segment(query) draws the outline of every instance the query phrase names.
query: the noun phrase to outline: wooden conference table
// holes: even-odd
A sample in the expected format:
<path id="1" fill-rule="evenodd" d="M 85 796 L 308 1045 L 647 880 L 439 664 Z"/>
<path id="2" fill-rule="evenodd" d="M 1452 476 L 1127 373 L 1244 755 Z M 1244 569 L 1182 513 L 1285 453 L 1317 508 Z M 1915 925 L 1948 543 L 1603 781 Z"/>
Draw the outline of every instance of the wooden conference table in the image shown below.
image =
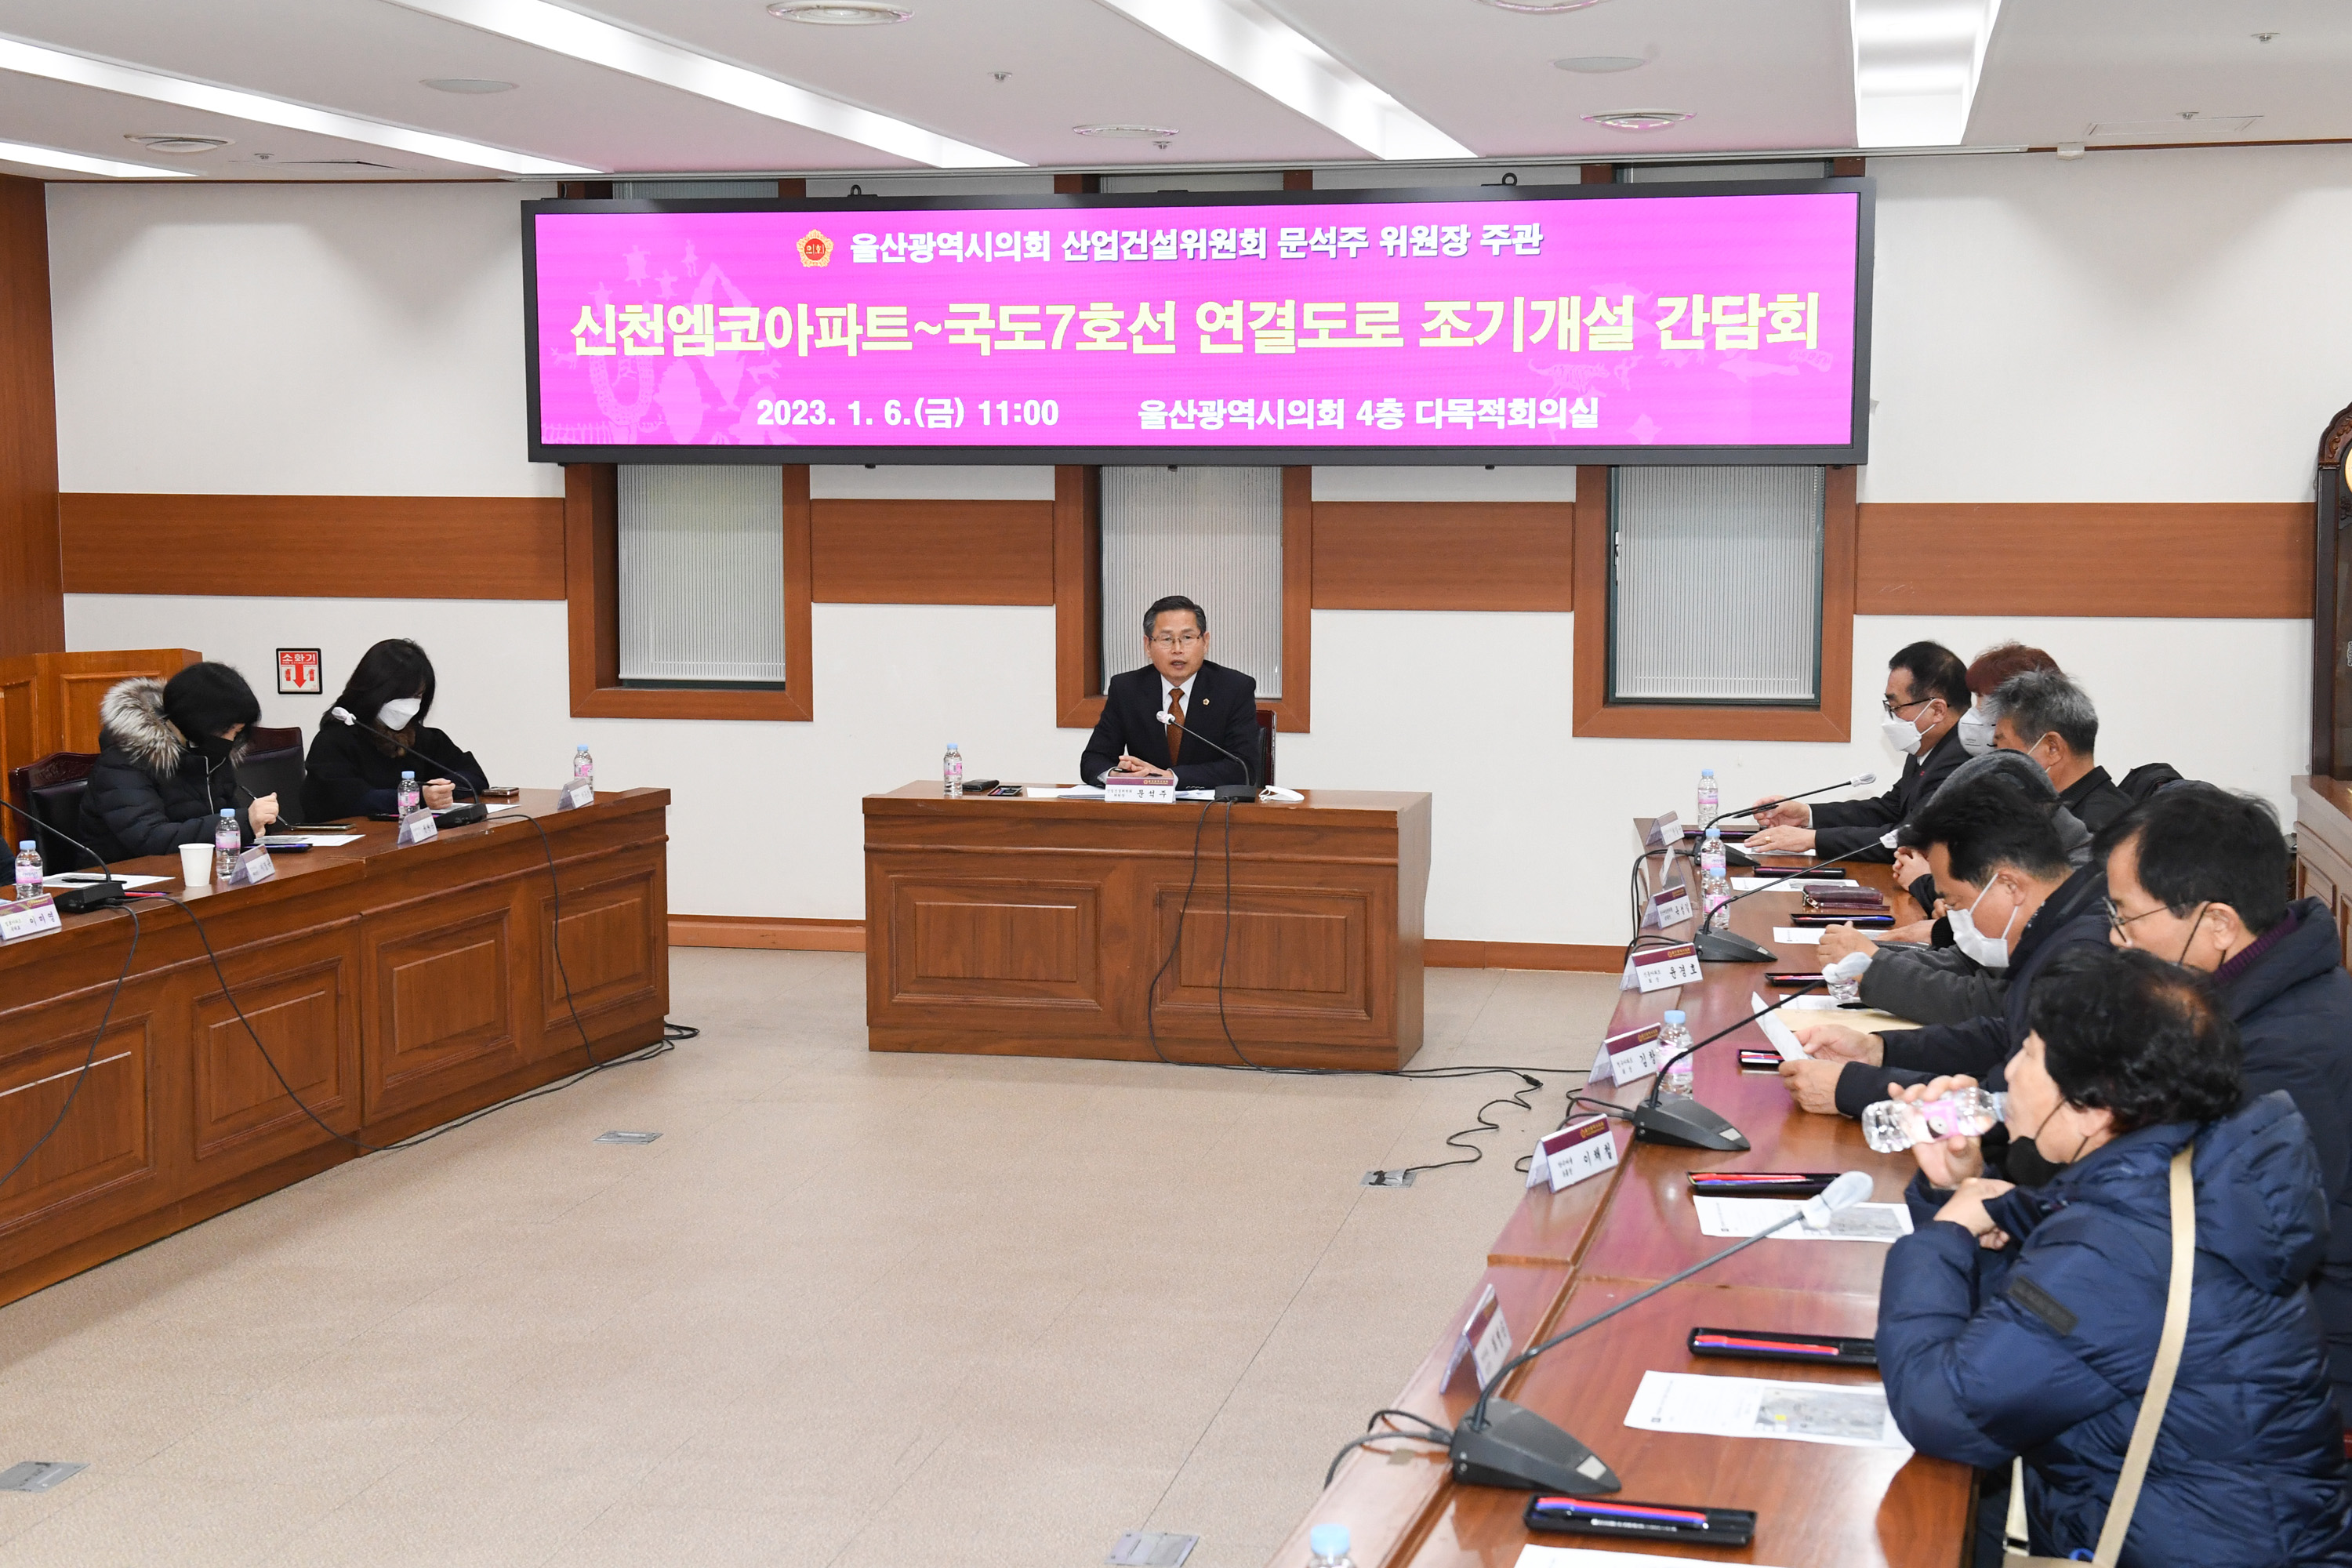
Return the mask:
<path id="1" fill-rule="evenodd" d="M 198 915 L 242 1010 L 301 1100 L 336 1131 L 373 1145 L 392 1142 L 589 1066 L 563 982 L 600 1058 L 657 1041 L 667 1010 L 666 790 L 603 793 L 593 806 L 559 814 L 554 791 L 524 791 L 516 810 L 401 849 L 393 825 L 354 820 L 358 843 L 275 857 L 276 877 L 250 888 L 184 889 L 176 855 L 116 862 L 118 874 L 155 876 Z M 90 1044 L 132 942 L 132 921 L 120 908 L 66 917 L 61 931 L 0 945 L 0 1171 L 42 1137 L 94 1058 L 57 1133 L 0 1192 L 0 1301 L 4 1303 L 358 1155 L 289 1100 L 237 1018 L 188 914 L 158 900 L 137 900 L 138 947 L 94 1058 Z M 561 877 L 561 973 L 547 850 L 524 813 L 544 825 Z"/>
<path id="2" fill-rule="evenodd" d="M 1233 1063 L 1225 1028 L 1251 1060 L 1269 1065 L 1392 1069 L 1411 1061 L 1423 1041 L 1423 913 L 1428 874 L 1430 798 L 1426 794 L 1309 791 L 1301 804 L 1109 804 L 1097 798 L 945 796 L 936 780 L 865 797 L 867 1019 L 870 1049 L 1151 1060 L 1156 1046 L 1171 1061 Z"/>
<path id="3" fill-rule="evenodd" d="M 1617 1470 L 1625 1500 L 1754 1510 L 1759 1519 L 1752 1546 L 1736 1551 L 1528 1532 L 1521 1519 L 1529 1493 L 1453 1484 L 1443 1449 L 1404 1440 L 1354 1453 L 1271 1562 L 1278 1568 L 1306 1563 L 1307 1529 L 1326 1521 L 1349 1525 L 1359 1568 L 1509 1568 L 1528 1543 L 1804 1568 L 1950 1568 L 1958 1562 L 1973 1498 L 1971 1471 L 1958 1464 L 1867 1448 L 1637 1431 L 1622 1423 L 1644 1370 L 1843 1384 L 1874 1383 L 1873 1370 L 1693 1359 L 1684 1341 L 1694 1325 L 1871 1336 L 1885 1246 L 1870 1242 L 1765 1242 L 1552 1352 L 1516 1375 L 1502 1393 L 1572 1432 Z M 1853 1121 L 1797 1110 L 1777 1076 L 1739 1071 L 1736 1047 L 1766 1043 L 1753 1031 L 1734 1035 L 1695 1055 L 1696 1098 L 1730 1120 L 1751 1142 L 1749 1153 L 1715 1153 L 1659 1144 L 1632 1145 L 1628 1129 L 1614 1123 L 1620 1166 L 1560 1192 L 1530 1189 L 1489 1247 L 1486 1268 L 1392 1405 L 1453 1426 L 1473 1401 L 1439 1389 L 1458 1331 L 1488 1284 L 1495 1288 L 1517 1349 L 1535 1343 L 1731 1244 L 1701 1235 L 1683 1177 L 1688 1170 L 1871 1171 L 1876 1201 L 1897 1202 L 1916 1166 L 1910 1157 L 1873 1154 Z M 1708 964 L 1699 984 L 1620 999 L 1612 1033 L 1682 1007 L 1697 1039 L 1748 1015 L 1766 968 L 1817 969 L 1815 948 L 1772 943 L 1772 928 L 1798 904 L 1798 894 L 1767 890 L 1733 908 L 1732 929 L 1777 949 L 1780 965 Z M 1630 1104 L 1651 1088 L 1649 1079 L 1597 1091 L 1601 1098 Z M 1862 867 L 1857 879 L 1888 890 L 1889 868 Z M 1561 1053 L 1581 1065 L 1599 1042 L 1571 1041 Z"/>

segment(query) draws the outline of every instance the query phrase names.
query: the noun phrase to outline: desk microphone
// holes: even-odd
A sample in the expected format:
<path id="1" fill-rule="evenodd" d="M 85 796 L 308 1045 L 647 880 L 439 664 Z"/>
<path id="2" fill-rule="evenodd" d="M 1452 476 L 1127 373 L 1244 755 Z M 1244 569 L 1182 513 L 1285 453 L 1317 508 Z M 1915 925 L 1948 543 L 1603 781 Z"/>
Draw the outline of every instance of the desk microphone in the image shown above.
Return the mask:
<path id="1" fill-rule="evenodd" d="M 1187 740 L 1202 740 L 1244 767 L 1244 784 L 1237 785 L 1228 784 L 1215 786 L 1213 798 L 1219 801 L 1250 801 L 1258 798 L 1258 788 L 1248 782 L 1255 775 L 1250 763 L 1206 734 L 1196 734 L 1188 728 L 1184 732 Z M 1155 716 L 1164 728 L 1175 725 L 1174 716 L 1164 709 Z"/>
<path id="2" fill-rule="evenodd" d="M 1694 1043 L 1657 1067 L 1650 1091 L 1628 1113 L 1637 1139 L 1715 1151 L 1743 1152 L 1750 1147 L 1745 1137 L 1723 1117 L 1689 1097 L 1676 1096 L 1671 1102 L 1662 1099 L 1662 1089 L 1671 1067 L 1701 1048 L 1756 1022 L 1763 1014 L 1752 1012 L 1728 1026 Z M 1781 997 L 1763 1012 L 1775 1012 L 1801 995 L 1825 988 L 1829 982 L 1824 978 L 1814 980 Z"/>
<path id="3" fill-rule="evenodd" d="M 91 856 L 99 863 L 103 879 L 86 887 L 63 889 L 51 897 L 61 913 L 76 913 L 128 903 L 129 900 L 126 885 L 116 878 L 105 858 L 87 845 L 0 797 L 0 804 L 24 819 L 40 832 L 47 832 Z"/>
<path id="4" fill-rule="evenodd" d="M 480 799 L 479 792 L 465 775 L 464 771 L 443 760 L 432 757 L 400 740 L 397 735 L 371 727 L 403 751 L 450 774 L 452 782 L 462 785 L 475 797 L 472 805 L 452 808 L 446 814 L 436 813 L 436 822 L 444 826 L 457 826 L 485 820 L 488 815 Z M 360 728 L 359 721 L 346 709 L 337 706 L 327 710 L 327 717 L 347 726 Z"/>
<path id="5" fill-rule="evenodd" d="M 1875 773 L 1867 773 L 1853 779 L 1819 787 L 1815 789 L 1760 803 L 1742 811 L 1720 814 L 1706 826 L 1717 826 L 1738 817 L 1752 817 L 1764 811 L 1776 808 L 1781 805 L 1810 798 L 1836 789 L 1869 786 L 1876 782 Z"/>
<path id="6" fill-rule="evenodd" d="M 1737 963 L 1771 963 L 1779 956 L 1772 950 L 1726 929 L 1729 906 L 1780 882 L 1807 876 L 1822 868 L 1853 858 L 1880 847 L 1875 839 L 1854 850 L 1769 877 L 1757 887 L 1734 895 L 1706 916 L 1692 938 L 1701 962 Z"/>
<path id="7" fill-rule="evenodd" d="M 1534 1346 L 1507 1361 L 1482 1388 L 1477 1402 L 1451 1435 L 1448 1448 L 1454 1480 L 1465 1483 L 1586 1496 L 1620 1490 L 1622 1484 L 1606 1464 L 1570 1434 L 1525 1406 L 1494 1397 L 1494 1392 L 1510 1373 L 1558 1346 L 1800 1221 L 1809 1229 L 1826 1230 L 1835 1214 L 1867 1199 L 1874 1188 L 1873 1179 L 1866 1172 L 1848 1171 L 1782 1220 Z"/>

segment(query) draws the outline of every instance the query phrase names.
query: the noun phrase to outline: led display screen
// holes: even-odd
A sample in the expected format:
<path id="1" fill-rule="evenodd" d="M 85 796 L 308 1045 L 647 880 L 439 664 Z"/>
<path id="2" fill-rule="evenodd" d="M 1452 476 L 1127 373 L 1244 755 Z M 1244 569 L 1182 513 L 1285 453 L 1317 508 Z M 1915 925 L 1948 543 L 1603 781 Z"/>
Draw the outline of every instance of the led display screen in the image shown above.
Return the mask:
<path id="1" fill-rule="evenodd" d="M 1406 192 L 836 201 L 537 202 L 524 218 L 531 457 L 549 461 L 909 462 L 1186 462 L 1848 463 L 1864 459 L 1872 184 L 1854 179 L 1696 185 L 1602 185 Z"/>

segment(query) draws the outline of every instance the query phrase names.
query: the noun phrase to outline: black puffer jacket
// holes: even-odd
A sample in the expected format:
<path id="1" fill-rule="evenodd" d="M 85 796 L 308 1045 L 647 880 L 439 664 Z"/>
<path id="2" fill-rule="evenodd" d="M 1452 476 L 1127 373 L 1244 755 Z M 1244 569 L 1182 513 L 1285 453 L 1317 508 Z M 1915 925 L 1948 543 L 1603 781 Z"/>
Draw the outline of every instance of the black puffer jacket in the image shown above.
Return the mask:
<path id="1" fill-rule="evenodd" d="M 89 779 L 81 814 L 82 837 L 106 860 L 173 853 L 180 844 L 213 842 L 219 809 L 235 806 L 241 843 L 250 845 L 253 834 L 244 807 L 250 799 L 236 786 L 232 762 L 211 763 L 163 714 L 162 681 L 141 677 L 120 683 L 108 692 L 100 708 L 102 748 Z"/>

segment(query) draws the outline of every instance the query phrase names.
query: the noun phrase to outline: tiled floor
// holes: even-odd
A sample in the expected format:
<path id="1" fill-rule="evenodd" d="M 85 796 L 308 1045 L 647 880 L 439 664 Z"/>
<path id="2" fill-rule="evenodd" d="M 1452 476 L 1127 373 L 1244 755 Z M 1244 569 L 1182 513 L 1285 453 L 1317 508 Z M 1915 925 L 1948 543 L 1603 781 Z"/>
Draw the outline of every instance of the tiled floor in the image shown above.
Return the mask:
<path id="1" fill-rule="evenodd" d="M 1482 1164 L 1425 1174 L 1411 1190 L 1364 1189 L 1364 1170 L 1447 1158 L 1443 1143 L 1504 1080 L 1306 1079 L 1138 1065 L 867 1054 L 858 956 L 677 951 L 673 1016 L 705 1031 L 669 1057 L 610 1073 L 411 1151 L 351 1163 L 0 1311 L 0 1458 L 86 1460 L 90 1468 L 46 1495 L 0 1494 L 0 1564 L 1097 1564 L 1124 1528 L 1198 1531 L 1195 1568 L 1259 1565 L 1312 1502 L 1329 1456 L 1400 1384 L 1442 1331 L 1523 1184 L 1511 1164 L 1558 1115 L 1570 1077 L 1550 1078 L 1532 1113 L 1502 1107 Z M 1466 1061 L 1586 1066 L 1615 998 L 1614 977 L 1432 971 L 1423 1067 Z M 593 1143 L 610 1128 L 658 1129 L 643 1148 Z"/>

